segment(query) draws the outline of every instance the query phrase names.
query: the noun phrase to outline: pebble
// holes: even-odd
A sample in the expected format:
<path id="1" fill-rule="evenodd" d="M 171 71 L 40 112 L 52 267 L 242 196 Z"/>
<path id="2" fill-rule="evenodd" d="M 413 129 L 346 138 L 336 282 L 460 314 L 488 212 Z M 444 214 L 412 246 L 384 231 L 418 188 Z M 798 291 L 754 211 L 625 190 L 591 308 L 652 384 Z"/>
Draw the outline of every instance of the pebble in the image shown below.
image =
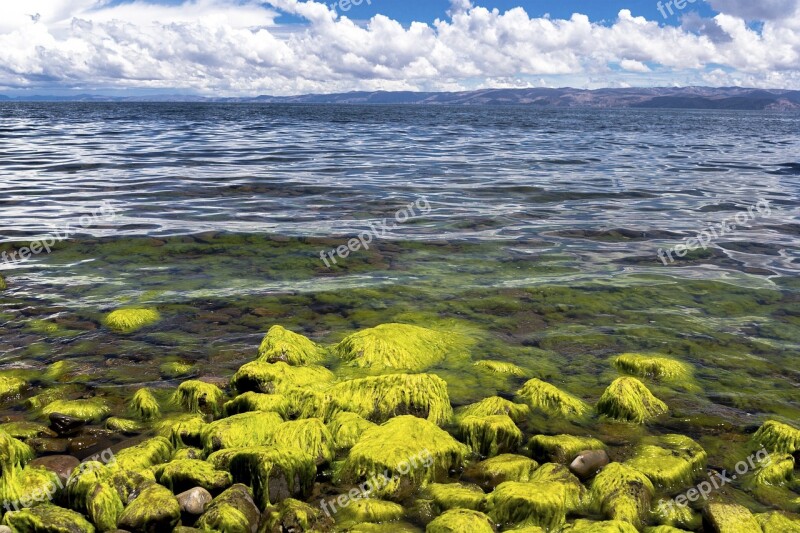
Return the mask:
<path id="1" fill-rule="evenodd" d="M 82 419 L 73 417 L 59 413 L 52 413 L 49 417 L 51 427 L 59 436 L 69 436 L 77 433 L 80 428 L 86 424 L 86 421 Z"/>
<path id="2" fill-rule="evenodd" d="M 178 494 L 176 497 L 180 505 L 181 511 L 188 514 L 200 516 L 213 499 L 212 495 L 205 489 L 201 487 L 196 487 Z"/>
<path id="3" fill-rule="evenodd" d="M 28 464 L 31 466 L 39 466 L 57 474 L 63 481 L 67 480 L 72 472 L 80 463 L 80 462 L 77 458 L 70 455 L 52 455 L 50 456 L 40 457 L 33 460 Z"/>
<path id="4" fill-rule="evenodd" d="M 605 450 L 586 450 L 579 453 L 577 457 L 573 460 L 569 466 L 570 471 L 578 477 L 583 480 L 590 478 L 596 474 L 601 468 L 609 464 L 610 460 Z"/>

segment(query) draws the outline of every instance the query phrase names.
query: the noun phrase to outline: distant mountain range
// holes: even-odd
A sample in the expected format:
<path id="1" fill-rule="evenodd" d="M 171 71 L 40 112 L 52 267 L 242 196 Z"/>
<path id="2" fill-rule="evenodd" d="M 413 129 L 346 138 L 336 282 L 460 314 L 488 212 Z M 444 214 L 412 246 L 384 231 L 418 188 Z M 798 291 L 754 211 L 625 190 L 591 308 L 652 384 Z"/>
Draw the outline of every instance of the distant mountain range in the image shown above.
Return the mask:
<path id="1" fill-rule="evenodd" d="M 0 101 L 81 102 L 210 102 L 300 104 L 343 104 L 470 105 L 516 105 L 567 108 L 574 107 L 613 108 L 658 108 L 748 110 L 800 111 L 800 91 L 735 88 L 686 87 L 682 88 L 637 88 L 584 90 L 568 88 L 492 89 L 458 92 L 421 92 L 403 91 L 391 92 L 383 91 L 291 96 L 223 97 L 168 95 L 122 97 L 91 95 L 10 97 L 0 95 Z"/>

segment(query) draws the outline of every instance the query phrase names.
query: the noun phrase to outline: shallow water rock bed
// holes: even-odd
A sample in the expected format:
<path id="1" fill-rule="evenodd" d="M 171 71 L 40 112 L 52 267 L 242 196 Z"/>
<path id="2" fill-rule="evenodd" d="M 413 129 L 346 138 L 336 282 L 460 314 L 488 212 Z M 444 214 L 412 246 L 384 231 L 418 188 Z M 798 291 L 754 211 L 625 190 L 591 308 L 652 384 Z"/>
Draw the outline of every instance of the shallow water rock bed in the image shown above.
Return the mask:
<path id="1" fill-rule="evenodd" d="M 723 433 L 720 438 L 676 433 L 681 406 L 669 405 L 674 396 L 662 381 L 674 382 L 678 391 L 694 387 L 691 365 L 655 354 L 624 354 L 609 361 L 607 388 L 594 397 L 539 378 L 526 379 L 522 368 L 506 373 L 517 380 L 508 390 L 454 407 L 449 392 L 460 384 L 423 371 L 441 359 L 461 358 L 474 342 L 462 332 L 392 323 L 354 334 L 331 346 L 276 325 L 269 330 L 257 354 L 229 376 L 179 380 L 170 387 L 140 388 L 124 398 L 73 380 L 61 382 L 75 370 L 58 362 L 44 372 L 6 371 L 0 376 L 0 394 L 17 414 L 8 414 L 0 427 L 0 499 L 4 500 L 2 524 L 20 532 L 161 531 L 279 532 L 286 531 L 523 531 L 770 532 L 800 530 L 800 482 L 796 476 L 796 460 L 800 455 L 800 429 L 787 421 L 769 420 L 749 434 Z M 698 490 L 712 479 L 715 487 L 697 498 Z M 557 433 L 542 420 L 563 420 Z M 724 457 L 724 463 L 712 464 L 708 458 Z M 575 459 L 590 470 L 576 470 Z M 583 462 L 597 454 L 602 460 Z"/>

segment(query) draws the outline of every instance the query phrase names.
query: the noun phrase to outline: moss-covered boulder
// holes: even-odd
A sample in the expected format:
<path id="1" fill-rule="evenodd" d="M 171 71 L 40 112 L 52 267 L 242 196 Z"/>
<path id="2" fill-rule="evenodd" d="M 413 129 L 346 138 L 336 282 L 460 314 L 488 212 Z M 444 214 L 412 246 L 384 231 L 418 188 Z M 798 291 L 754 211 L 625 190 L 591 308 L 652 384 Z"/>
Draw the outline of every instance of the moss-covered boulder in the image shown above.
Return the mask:
<path id="1" fill-rule="evenodd" d="M 152 484 L 143 490 L 124 510 L 118 519 L 118 528 L 138 532 L 156 533 L 170 531 L 176 526 L 181 517 L 181 512 L 179 502 L 169 489 L 157 484 Z"/>
<path id="2" fill-rule="evenodd" d="M 380 426 L 367 430 L 351 450 L 338 475 L 340 482 L 356 484 L 366 481 L 382 486 L 374 487 L 375 494 L 394 500 L 402 499 L 428 483 L 446 479 L 452 469 L 460 469 L 469 449 L 433 423 L 417 417 L 407 415 L 394 418 Z M 377 481 L 386 471 L 395 474 L 390 478 Z"/>
<path id="3" fill-rule="evenodd" d="M 360 331 L 345 338 L 335 348 L 336 354 L 344 361 L 358 367 L 382 370 L 396 370 L 423 371 L 441 362 L 450 350 L 458 344 L 458 337 L 454 334 L 411 325 L 391 323 Z"/>
<path id="4" fill-rule="evenodd" d="M 106 429 L 122 433 L 131 434 L 138 433 L 144 430 L 145 426 L 141 421 L 117 417 L 109 417 L 105 422 Z"/>
<path id="5" fill-rule="evenodd" d="M 110 414 L 110 409 L 103 399 L 97 398 L 89 399 L 67 400 L 58 400 L 48 403 L 42 410 L 42 414 L 48 416 L 54 413 L 65 415 L 87 421 L 100 421 Z"/>
<path id="6" fill-rule="evenodd" d="M 511 481 L 526 482 L 530 480 L 534 472 L 540 466 L 537 462 L 531 459 L 520 455 L 510 454 L 502 454 L 495 457 L 490 458 L 480 462 L 472 466 L 465 472 L 465 476 L 480 482 L 483 486 L 493 487 L 505 481 Z"/>
<path id="7" fill-rule="evenodd" d="M 278 325 L 273 325 L 265 336 L 258 350 L 258 360 L 270 363 L 284 362 L 294 366 L 311 364 L 320 362 L 325 357 L 325 350 L 321 347 L 306 337 L 288 330 Z"/>
<path id="8" fill-rule="evenodd" d="M 160 416 L 160 407 L 157 400 L 148 388 L 141 388 L 135 392 L 131 400 L 130 407 L 132 412 L 140 418 L 144 420 L 149 420 L 157 418 Z"/>
<path id="9" fill-rule="evenodd" d="M 800 451 L 800 430 L 790 425 L 771 420 L 764 423 L 753 436 L 754 441 L 763 446 L 769 451 L 777 453 L 795 453 Z"/>
<path id="10" fill-rule="evenodd" d="M 583 519 L 579 519 L 572 523 L 565 526 L 560 533 L 638 533 L 638 529 L 629 523 L 622 521 L 595 521 Z"/>
<path id="11" fill-rule="evenodd" d="M 512 363 L 500 361 L 486 360 L 478 361 L 473 364 L 478 369 L 493 373 L 511 376 L 515 376 L 520 377 L 525 376 L 526 372 L 518 366 Z"/>
<path id="12" fill-rule="evenodd" d="M 265 533 L 278 532 L 304 532 L 313 531 L 317 532 L 330 531 L 334 521 L 319 509 L 308 504 L 294 499 L 289 498 L 284 500 L 274 507 L 269 509 L 265 516 L 259 531 Z"/>
<path id="13" fill-rule="evenodd" d="M 336 409 L 354 412 L 367 419 L 379 423 L 384 422 L 397 415 L 414 415 L 440 425 L 447 423 L 451 420 L 453 413 L 447 390 L 447 383 L 437 376 L 429 374 L 392 374 L 349 380 L 336 384 L 329 391 Z"/>
<path id="14" fill-rule="evenodd" d="M 577 477 L 571 473 L 567 467 L 563 465 L 554 463 L 544 463 L 530 477 L 530 483 L 557 483 L 563 485 L 566 491 L 564 491 L 571 509 L 578 509 L 582 507 L 586 500 L 587 492 L 585 488 Z"/>
<path id="15" fill-rule="evenodd" d="M 780 512 L 774 511 L 755 515 L 757 521 L 761 527 L 763 533 L 800 533 L 800 519 L 796 516 L 792 517 Z"/>
<path id="16" fill-rule="evenodd" d="M 715 533 L 751 533 L 761 531 L 761 527 L 756 519 L 748 509 L 738 504 L 718 502 L 710 502 L 704 509 L 703 515 L 705 524 Z"/>
<path id="17" fill-rule="evenodd" d="M 4 465 L 0 482 L 0 502 L 9 503 L 13 506 L 23 507 L 33 505 L 39 502 L 49 500 L 60 495 L 63 484 L 58 475 L 42 467 L 28 466 L 23 467 L 15 466 L 9 468 Z"/>
<path id="18" fill-rule="evenodd" d="M 265 394 L 250 391 L 239 395 L 232 400 L 225 403 L 224 408 L 225 415 L 229 416 L 246 412 L 257 411 L 275 412 L 279 414 L 282 418 L 287 419 L 292 411 L 291 403 L 289 398 L 280 394 Z"/>
<path id="19" fill-rule="evenodd" d="M 0 473 L 16 467 L 18 468 L 30 461 L 34 456 L 34 450 L 27 444 L 14 438 L 5 431 L 0 428 Z"/>
<path id="20" fill-rule="evenodd" d="M 517 391 L 518 397 L 533 409 L 548 415 L 562 416 L 569 418 L 580 418 L 586 416 L 590 411 L 589 406 L 578 398 L 561 390 L 554 386 L 541 380 L 535 378 L 526 382 L 521 389 Z"/>
<path id="21" fill-rule="evenodd" d="M 686 381 L 691 379 L 692 375 L 692 369 L 690 365 L 674 359 L 659 356 L 631 353 L 626 353 L 615 358 L 614 365 L 619 371 L 635 376 L 667 381 Z"/>
<path id="22" fill-rule="evenodd" d="M 254 411 L 231 416 L 206 425 L 201 429 L 200 438 L 207 453 L 220 449 L 253 446 L 261 446 L 270 443 L 276 430 L 283 422 L 282 416 L 274 412 Z"/>
<path id="23" fill-rule="evenodd" d="M 122 333 L 131 333 L 159 321 L 161 317 L 157 310 L 150 308 L 131 308 L 129 309 L 121 309 L 113 311 L 106 316 L 104 322 L 106 326 L 115 331 Z"/>
<path id="24" fill-rule="evenodd" d="M 48 503 L 44 503 L 34 507 L 8 512 L 3 517 L 2 524 L 9 527 L 16 532 L 43 533 L 95 533 L 95 527 L 83 517 L 80 513 Z"/>
<path id="25" fill-rule="evenodd" d="M 191 459 L 175 460 L 168 463 L 155 466 L 153 471 L 157 481 L 177 494 L 195 487 L 201 487 L 213 494 L 220 492 L 232 484 L 232 477 L 228 472 L 215 469 L 211 464 L 203 460 Z"/>
<path id="26" fill-rule="evenodd" d="M 117 521 L 124 508 L 122 496 L 126 496 L 127 490 L 121 495 L 114 481 L 114 474 L 110 468 L 96 460 L 82 464 L 79 468 L 74 470 L 66 484 L 67 500 L 70 507 L 86 514 L 95 525 L 102 531 L 112 530 L 116 528 Z"/>
<path id="27" fill-rule="evenodd" d="M 597 412 L 610 418 L 637 423 L 642 423 L 667 412 L 667 405 L 652 394 L 643 383 L 633 377 L 623 377 L 615 380 L 604 392 L 596 406 Z"/>
<path id="28" fill-rule="evenodd" d="M 663 498 L 658 501 L 651 504 L 651 518 L 650 522 L 656 523 L 666 527 L 672 527 L 679 531 L 684 530 L 693 531 L 702 529 L 702 518 L 700 514 L 692 508 L 687 505 L 677 505 L 675 501 Z"/>
<path id="29" fill-rule="evenodd" d="M 604 468 L 594 479 L 591 486 L 592 503 L 597 507 L 597 511 L 612 520 L 618 520 L 628 522 L 640 529 L 648 515 L 655 492 L 655 488 L 651 482 L 645 475 L 630 467 L 619 463 L 611 463 Z"/>
<path id="30" fill-rule="evenodd" d="M 696 478 L 705 472 L 707 460 L 707 455 L 703 448 L 689 437 L 675 434 L 670 434 L 657 437 L 647 437 L 635 448 L 634 455 L 625 464 L 647 476 L 657 488 L 671 491 L 690 486 Z"/>
<path id="31" fill-rule="evenodd" d="M 276 393 L 284 393 L 290 390 L 300 388 L 316 388 L 326 385 L 334 380 L 334 375 L 327 369 L 321 366 L 314 365 L 300 366 L 292 366 L 284 362 L 270 363 L 262 361 L 253 361 L 240 367 L 234 375 L 231 381 L 232 387 L 239 393 L 251 391 L 271 394 Z"/>
<path id="32" fill-rule="evenodd" d="M 355 444 L 364 432 L 378 425 L 365 419 L 355 413 L 347 412 L 340 412 L 332 417 L 327 426 L 334 440 L 335 450 L 348 450 Z"/>
<path id="33" fill-rule="evenodd" d="M 485 501 L 486 495 L 481 488 L 476 485 L 461 483 L 433 483 L 424 488 L 424 497 L 433 501 L 441 510 L 458 509 L 465 509 L 482 510 Z"/>
<path id="34" fill-rule="evenodd" d="M 202 446 L 201 441 L 201 435 L 207 424 L 202 415 L 192 414 L 183 414 L 164 418 L 155 425 L 156 431 L 158 435 L 166 438 L 175 446 Z"/>
<path id="35" fill-rule="evenodd" d="M 765 457 L 756 464 L 756 468 L 750 474 L 744 483 L 744 487 L 751 488 L 769 486 L 783 486 L 792 483 L 795 466 L 795 460 L 792 454 L 788 454 L 772 453 Z"/>
<path id="36" fill-rule="evenodd" d="M 168 462 L 172 456 L 174 449 L 169 440 L 163 437 L 156 437 L 146 440 L 136 445 L 124 449 L 116 453 L 115 458 L 116 465 L 124 469 L 139 472 L 158 464 Z"/>
<path id="37" fill-rule="evenodd" d="M 275 429 L 272 440 L 273 445 L 279 448 L 285 448 L 296 447 L 314 458 L 317 464 L 329 463 L 333 460 L 335 448 L 334 443 L 334 438 L 322 419 L 316 418 L 310 418 L 281 423 Z"/>
<path id="38" fill-rule="evenodd" d="M 478 511 L 466 509 L 453 509 L 445 512 L 429 523 L 426 528 L 426 533 L 459 533 L 463 532 L 480 533 L 493 533 L 496 531 L 491 519 L 486 515 Z"/>
<path id="39" fill-rule="evenodd" d="M 245 485 L 237 483 L 226 490 L 214 499 L 205 512 L 198 520 L 195 525 L 197 529 L 204 531 L 215 531 L 235 533 L 255 533 L 261 516 L 254 502 L 251 490 Z"/>
<path id="40" fill-rule="evenodd" d="M 370 497 L 370 494 L 359 493 L 355 498 L 348 495 L 339 502 L 338 498 L 324 498 L 322 506 L 327 513 L 335 509 L 335 518 L 337 525 L 343 526 L 366 523 L 381 523 L 394 522 L 404 518 L 405 510 L 400 504 Z"/>
<path id="41" fill-rule="evenodd" d="M 578 455 L 581 451 L 590 450 L 601 450 L 605 449 L 604 443 L 596 438 L 568 435 L 536 435 L 529 440 L 528 447 L 533 458 L 541 462 L 562 463 L 567 464 Z"/>
<path id="42" fill-rule="evenodd" d="M 497 396 L 493 396 L 462 407 L 456 410 L 456 417 L 477 416 L 479 417 L 497 415 L 507 415 L 517 423 L 527 418 L 530 413 L 530 408 L 525 404 L 518 404 Z"/>
<path id="43" fill-rule="evenodd" d="M 580 507 L 580 502 L 575 499 L 566 485 L 558 482 L 547 482 L 527 483 L 510 481 L 499 484 L 487 497 L 486 506 L 487 512 L 494 522 L 506 526 L 521 524 L 539 526 L 546 530 L 556 530 L 566 522 L 566 515 Z"/>
<path id="44" fill-rule="evenodd" d="M 4 431 L 12 437 L 19 439 L 26 439 L 38 437 L 55 437 L 57 434 L 46 426 L 38 423 L 26 421 L 17 421 L 0 424 L 0 430 Z"/>
<path id="45" fill-rule="evenodd" d="M 195 365 L 189 362 L 183 361 L 167 361 L 159 365 L 159 371 L 162 377 L 166 379 L 173 379 L 188 376 L 194 372 Z"/>
<path id="46" fill-rule="evenodd" d="M 2 373 L 0 376 L 0 400 L 5 400 L 11 398 L 18 397 L 21 392 L 26 388 L 28 384 L 26 380 L 11 373 Z"/>
<path id="47" fill-rule="evenodd" d="M 192 413 L 209 413 L 215 416 L 219 415 L 222 409 L 224 396 L 223 391 L 213 384 L 204 382 L 197 380 L 189 380 L 180 384 L 178 388 L 173 395 L 171 401 L 175 404 Z"/>
<path id="48" fill-rule="evenodd" d="M 462 441 L 469 445 L 473 451 L 485 457 L 491 457 L 503 453 L 510 453 L 515 451 L 522 443 L 523 436 L 521 431 L 510 417 L 506 415 L 492 415 L 488 416 L 470 416 L 460 417 L 457 422 L 457 430 Z"/>

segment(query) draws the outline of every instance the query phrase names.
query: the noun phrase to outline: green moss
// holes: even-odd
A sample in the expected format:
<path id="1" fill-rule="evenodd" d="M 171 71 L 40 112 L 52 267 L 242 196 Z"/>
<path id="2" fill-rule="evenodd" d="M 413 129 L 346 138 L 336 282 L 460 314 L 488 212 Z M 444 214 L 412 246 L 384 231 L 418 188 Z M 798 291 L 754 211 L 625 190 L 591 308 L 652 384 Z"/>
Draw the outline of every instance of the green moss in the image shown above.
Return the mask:
<path id="1" fill-rule="evenodd" d="M 773 512 L 763 513 L 755 515 L 756 519 L 764 533 L 800 533 L 800 518 L 790 517 L 780 512 L 774 511 Z"/>
<path id="2" fill-rule="evenodd" d="M 544 463 L 530 476 L 530 483 L 557 483 L 563 485 L 568 507 L 571 509 L 578 509 L 582 507 L 586 498 L 586 490 L 577 477 L 571 473 L 567 467 L 561 464 L 549 463 Z"/>
<path id="3" fill-rule="evenodd" d="M 378 427 L 374 423 L 364 419 L 356 413 L 346 412 L 340 412 L 333 416 L 327 426 L 334 440 L 335 446 L 337 450 L 346 450 L 352 448 L 364 432 L 371 428 Z"/>
<path id="4" fill-rule="evenodd" d="M 531 459 L 520 455 L 508 454 L 502 454 L 497 456 L 483 461 L 475 465 L 474 469 L 476 476 L 485 482 L 493 486 L 506 481 L 511 481 L 526 482 L 530 480 L 534 472 L 540 466 L 537 462 Z"/>
<path id="5" fill-rule="evenodd" d="M 652 394 L 645 385 L 635 378 L 623 377 L 615 380 L 604 392 L 597 404 L 597 412 L 612 418 L 637 423 L 641 423 L 667 412 L 667 405 Z"/>
<path id="6" fill-rule="evenodd" d="M 689 530 L 698 530 L 702 528 L 702 517 L 688 505 L 678 505 L 672 500 L 661 499 L 651 506 L 651 510 L 652 522 L 675 528 L 683 528 Z"/>
<path id="7" fill-rule="evenodd" d="M 157 484 L 153 484 L 144 489 L 124 510 L 119 517 L 118 528 L 132 531 L 143 531 L 156 533 L 163 531 L 171 531 L 179 522 L 181 515 L 180 506 L 177 500 L 167 488 Z"/>
<path id="8" fill-rule="evenodd" d="M 473 366 L 486 371 L 494 373 L 521 377 L 526 375 L 526 372 L 518 366 L 512 363 L 500 361 L 484 360 L 473 363 Z"/>
<path id="9" fill-rule="evenodd" d="M 161 317 L 157 310 L 148 308 L 134 308 L 130 309 L 124 309 L 116 310 L 108 314 L 105 318 L 105 322 L 106 326 L 115 331 L 122 333 L 130 333 L 159 321 Z"/>
<path id="10" fill-rule="evenodd" d="M 509 415 L 516 423 L 526 419 L 530 412 L 530 408 L 527 405 L 514 403 L 498 396 L 493 396 L 459 408 L 456 412 L 456 417 L 476 416 Z"/>
<path id="11" fill-rule="evenodd" d="M 157 418 L 160 416 L 160 410 L 159 403 L 148 388 L 141 388 L 133 395 L 130 406 L 131 406 L 131 410 L 143 420 L 149 420 Z"/>
<path id="12" fill-rule="evenodd" d="M 184 414 L 162 419 L 156 426 L 157 435 L 167 438 L 174 446 L 191 445 L 199 445 L 201 441 L 201 433 L 207 425 L 201 415 Z"/>
<path id="13" fill-rule="evenodd" d="M 641 527 L 649 512 L 652 499 L 655 492 L 654 486 L 646 476 L 628 466 L 618 463 L 609 463 L 595 478 L 591 486 L 592 501 L 597 506 L 597 510 L 609 519 L 628 522 L 637 527 Z"/>
<path id="14" fill-rule="evenodd" d="M 636 376 L 668 381 L 685 381 L 691 379 L 692 375 L 692 368 L 688 364 L 669 358 L 658 356 L 628 353 L 617 356 L 614 361 L 614 366 L 622 372 Z"/>
<path id="15" fill-rule="evenodd" d="M 63 378 L 68 374 L 75 371 L 76 365 L 69 361 L 65 360 L 61 360 L 49 365 L 42 378 L 47 381 L 57 381 L 62 378 Z"/>
<path id="16" fill-rule="evenodd" d="M 606 448 L 603 442 L 594 438 L 569 435 L 556 435 L 552 436 L 542 435 L 536 435 L 530 439 L 528 446 L 532 457 L 538 461 L 558 463 L 568 463 L 574 459 L 581 451 L 590 450 L 601 450 Z"/>
<path id="17" fill-rule="evenodd" d="M 65 385 L 61 386 L 52 386 L 44 390 L 40 393 L 25 400 L 25 406 L 30 409 L 35 410 L 39 410 L 56 400 L 62 399 L 70 395 L 79 393 L 83 391 L 82 387 L 75 385 Z"/>
<path id="18" fill-rule="evenodd" d="M 491 415 L 489 416 L 467 416 L 459 418 L 457 422 L 457 428 L 461 439 L 469 445 L 473 451 L 485 457 L 495 456 L 501 453 L 507 453 L 514 452 L 522 443 L 523 434 L 508 415 Z"/>
<path id="19" fill-rule="evenodd" d="M 659 525 L 661 526 L 646 527 L 643 529 L 644 533 L 689 533 L 685 530 L 681 529 L 671 526 L 667 525 Z"/>
<path id="20" fill-rule="evenodd" d="M 694 480 L 706 470 L 707 455 L 701 446 L 687 436 L 671 434 L 657 437 L 647 437 L 635 448 L 634 456 L 624 464 L 646 475 L 656 487 L 670 491 L 686 487 L 692 484 Z"/>
<path id="21" fill-rule="evenodd" d="M 95 525 L 103 531 L 114 530 L 119 516 L 124 508 L 124 504 L 119 493 L 112 480 L 113 474 L 108 467 L 97 461 L 90 461 L 83 464 L 73 472 L 67 483 L 67 497 L 70 507 L 85 513 Z"/>
<path id="22" fill-rule="evenodd" d="M 401 499 L 411 490 L 442 479 L 446 479 L 451 469 L 460 468 L 469 449 L 434 424 L 423 419 L 407 415 L 394 418 L 380 426 L 367 430 L 351 450 L 339 473 L 340 481 L 347 483 L 357 483 L 377 477 L 386 471 L 399 473 L 388 480 L 385 486 L 375 491 L 378 496 L 387 496 L 393 499 Z"/>
<path id="23" fill-rule="evenodd" d="M 252 501 L 252 494 L 249 488 L 240 484 L 231 487 L 215 498 L 195 525 L 197 529 L 205 531 L 216 531 L 228 533 L 250 533 L 258 522 L 260 517 Z"/>
<path id="24" fill-rule="evenodd" d="M 33 422 L 23 421 L 0 424 L 0 430 L 4 431 L 12 437 L 19 439 L 25 439 L 44 436 L 45 437 L 53 437 L 57 434 L 44 425 Z"/>
<path id="25" fill-rule="evenodd" d="M 426 533 L 459 533 L 463 532 L 480 533 L 494 533 L 494 528 L 491 519 L 486 515 L 477 511 L 465 509 L 454 509 L 445 512 L 427 525 Z"/>
<path id="26" fill-rule="evenodd" d="M 175 451 L 172 457 L 172 461 L 182 460 L 187 459 L 203 459 L 205 455 L 202 449 L 191 447 L 183 447 Z"/>
<path id="27" fill-rule="evenodd" d="M 553 481 L 548 482 L 526 483 L 510 481 L 499 484 L 488 496 L 486 507 L 489 515 L 495 522 L 505 526 L 516 524 L 538 526 L 548 530 L 557 529 L 565 523 L 567 513 L 577 510 L 577 503 L 570 494 L 570 490 L 566 484 Z"/>
<path id="28" fill-rule="evenodd" d="M 290 416 L 293 418 L 329 418 L 331 413 L 336 411 L 331 406 L 333 398 L 327 392 L 307 389 L 290 389 L 283 393 L 289 401 L 290 409 Z"/>
<path id="29" fill-rule="evenodd" d="M 771 420 L 764 423 L 752 437 L 755 441 L 769 450 L 776 453 L 794 453 L 800 450 L 800 431 L 790 425 Z"/>
<path id="30" fill-rule="evenodd" d="M 271 442 L 274 434 L 279 425 L 283 423 L 281 416 L 272 412 L 254 411 L 231 416 L 206 425 L 201 431 L 200 438 L 207 453 L 224 448 L 231 448 L 266 445 Z"/>
<path id="31" fill-rule="evenodd" d="M 276 427 L 272 439 L 273 445 L 280 448 L 296 447 L 313 457 L 317 464 L 330 463 L 334 458 L 334 438 L 322 419 L 316 418 L 311 418 L 285 422 Z"/>
<path id="32" fill-rule="evenodd" d="M 180 385 L 173 395 L 171 401 L 192 413 L 210 413 L 215 416 L 219 415 L 221 411 L 224 394 L 216 385 L 196 380 L 189 380 L 180 384 Z"/>
<path id="33" fill-rule="evenodd" d="M 759 462 L 755 470 L 745 483 L 746 487 L 751 488 L 762 486 L 781 486 L 790 484 L 793 480 L 793 474 L 795 466 L 795 462 L 794 457 L 790 454 L 783 454 L 773 453 Z"/>
<path id="34" fill-rule="evenodd" d="M 759 523 L 748 509 L 742 506 L 737 504 L 717 502 L 711 502 L 706 506 L 704 514 L 705 518 L 712 530 L 722 533 L 753 533 L 761 530 Z"/>
<path id="35" fill-rule="evenodd" d="M 265 529 L 268 531 L 281 531 L 293 532 L 316 531 L 326 531 L 331 530 L 332 520 L 323 517 L 321 511 L 306 503 L 291 498 L 287 498 L 281 502 L 266 515 L 265 520 Z"/>
<path id="36" fill-rule="evenodd" d="M 532 409 L 537 410 L 549 415 L 557 415 L 572 418 L 582 417 L 588 414 L 590 410 L 589 406 L 581 400 L 567 393 L 560 390 L 554 386 L 535 378 L 525 383 L 521 389 L 517 392 L 518 396 L 529 405 Z"/>
<path id="37" fill-rule="evenodd" d="M 50 403 L 42 409 L 42 413 L 47 416 L 53 413 L 58 413 L 88 421 L 100 421 L 110 413 L 110 409 L 102 399 L 98 398 L 92 398 L 90 399 L 68 400 L 57 400 Z"/>
<path id="38" fill-rule="evenodd" d="M 144 429 L 144 425 L 141 422 L 134 420 L 116 417 L 111 417 L 106 420 L 106 428 L 113 431 L 117 431 L 123 433 L 136 433 L 140 432 Z"/>
<path id="39" fill-rule="evenodd" d="M 239 368 L 232 378 L 232 386 L 240 393 L 251 391 L 266 393 L 283 393 L 292 389 L 308 387 L 318 387 L 333 381 L 334 375 L 324 367 L 312 365 L 306 366 L 291 366 L 284 362 L 268 363 L 261 361 L 252 361 Z"/>
<path id="40" fill-rule="evenodd" d="M 290 401 L 286 396 L 279 394 L 264 394 L 250 391 L 239 395 L 232 400 L 225 403 L 224 407 L 224 411 L 227 416 L 253 411 L 262 411 L 278 413 L 284 419 L 288 418 L 292 409 Z"/>
<path id="41" fill-rule="evenodd" d="M 335 348 L 336 354 L 345 361 L 355 366 L 383 370 L 399 370 L 422 371 L 434 366 L 444 360 L 448 352 L 456 346 L 466 344 L 453 334 L 412 325 L 391 323 L 360 331 L 345 338 Z"/>
<path id="42" fill-rule="evenodd" d="M 317 363 L 325 357 L 325 350 L 321 347 L 306 337 L 288 330 L 278 325 L 274 325 L 269 330 L 258 349 L 258 360 L 271 363 L 282 362 L 295 366 Z"/>
<path id="43" fill-rule="evenodd" d="M 0 374 L 0 399 L 7 399 L 13 397 L 17 397 L 27 386 L 27 382 L 26 380 L 8 373 Z"/>
<path id="44" fill-rule="evenodd" d="M 182 361 L 170 361 L 161 364 L 159 367 L 160 374 L 167 379 L 173 379 L 189 375 L 194 369 L 194 364 Z"/>
<path id="45" fill-rule="evenodd" d="M 447 384 L 439 377 L 429 374 L 393 374 L 381 376 L 375 376 L 351 380 L 336 384 L 330 391 L 334 405 L 343 410 L 355 412 L 364 418 L 377 422 L 383 422 L 395 416 L 409 414 L 421 417 L 440 425 L 449 422 L 452 417 L 452 411 L 447 390 Z"/>
<path id="46" fill-rule="evenodd" d="M 217 470 L 208 462 L 194 459 L 185 459 L 181 460 L 174 460 L 168 463 L 155 466 L 153 470 L 157 481 L 171 490 L 176 494 L 195 487 L 202 487 L 212 493 L 218 493 L 232 484 L 232 478 L 228 472 Z"/>
<path id="47" fill-rule="evenodd" d="M 157 464 L 163 463 L 169 461 L 174 451 L 173 447 L 168 439 L 159 436 L 144 441 L 136 445 L 122 450 L 116 453 L 116 463 L 119 467 L 136 472 L 139 472 Z"/>
<path id="48" fill-rule="evenodd" d="M 341 507 L 336 507 L 337 511 L 335 517 L 338 524 L 380 523 L 393 522 L 402 519 L 405 514 L 405 509 L 399 504 L 387 501 L 366 497 L 361 497 L 354 499 L 350 499 L 348 505 Z M 335 499 L 330 498 L 326 500 L 336 506 Z"/>
<path id="49" fill-rule="evenodd" d="M 95 533 L 95 528 L 81 514 L 71 510 L 65 509 L 49 503 L 44 503 L 35 507 L 9 512 L 3 516 L 3 525 L 9 526 L 13 531 L 39 533 Z"/>
<path id="50" fill-rule="evenodd" d="M 459 483 L 447 483 L 445 484 L 435 483 L 428 485 L 424 492 L 424 496 L 435 502 L 438 507 L 445 510 L 461 508 L 465 509 L 480 510 L 483 506 L 486 496 L 482 490 L 478 486 Z"/>
<path id="51" fill-rule="evenodd" d="M 579 519 L 563 528 L 560 532 L 567 533 L 638 533 L 637 528 L 626 522 L 622 521 L 594 521 L 583 519 Z"/>
<path id="52" fill-rule="evenodd" d="M 23 468 L 16 466 L 8 468 L 4 464 L 0 483 L 0 502 L 17 502 L 17 505 L 22 506 L 46 500 L 50 496 L 55 497 L 59 495 L 62 484 L 56 474 L 43 468 L 27 466 Z"/>

